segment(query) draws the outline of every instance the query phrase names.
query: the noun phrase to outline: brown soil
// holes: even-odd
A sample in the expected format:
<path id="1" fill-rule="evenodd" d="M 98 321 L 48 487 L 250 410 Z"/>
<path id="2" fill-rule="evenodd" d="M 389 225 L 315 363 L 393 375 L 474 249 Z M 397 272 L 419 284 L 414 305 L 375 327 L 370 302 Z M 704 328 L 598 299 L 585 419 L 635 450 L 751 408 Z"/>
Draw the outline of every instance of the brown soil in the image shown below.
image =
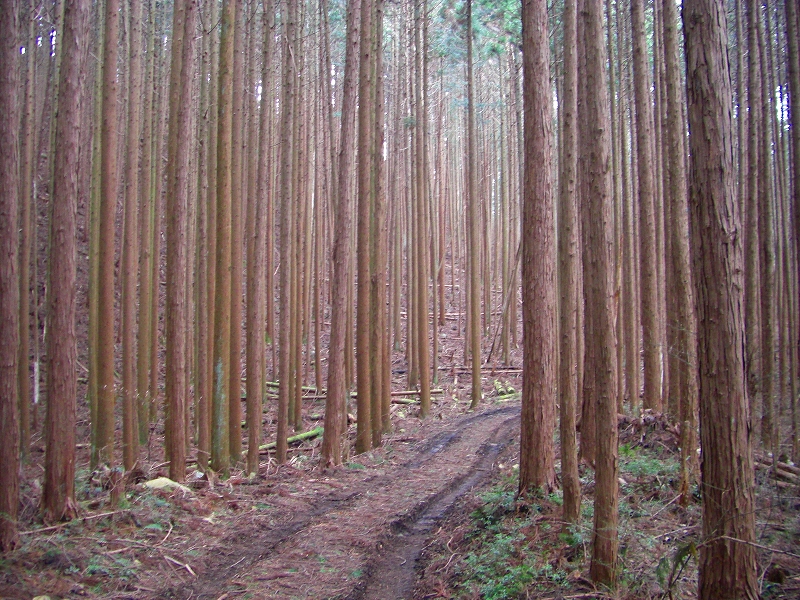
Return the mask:
<path id="1" fill-rule="evenodd" d="M 30 598 L 40 594 L 54 597 L 151 598 L 410 598 L 414 592 L 416 560 L 438 522 L 445 518 L 459 496 L 488 480 L 497 461 L 519 430 L 519 400 L 487 403 L 474 413 L 467 411 L 467 403 L 447 395 L 434 404 L 433 418 L 422 421 L 414 417 L 415 407 L 396 404 L 393 410 L 394 431 L 381 448 L 355 457 L 345 467 L 321 472 L 317 459 L 318 439 L 294 448 L 290 464 L 279 467 L 267 459 L 255 481 L 235 475 L 226 481 L 197 480 L 189 490 L 149 490 L 141 483 L 129 483 L 126 501 L 116 510 L 108 506 L 109 492 L 102 489 L 104 475 L 95 473 L 80 483 L 88 509 L 82 519 L 45 529 L 32 522 L 23 536 L 23 548 L 8 557 L 0 573 L 0 598 Z M 143 475 L 142 480 L 163 474 L 156 468 Z"/>

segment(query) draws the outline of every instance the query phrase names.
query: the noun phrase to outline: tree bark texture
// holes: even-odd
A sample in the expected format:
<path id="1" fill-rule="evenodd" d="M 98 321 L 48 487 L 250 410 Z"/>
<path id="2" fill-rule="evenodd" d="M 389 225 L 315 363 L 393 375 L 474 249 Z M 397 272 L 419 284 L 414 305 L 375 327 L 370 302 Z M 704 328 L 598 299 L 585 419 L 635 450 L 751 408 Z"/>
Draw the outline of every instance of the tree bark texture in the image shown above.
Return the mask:
<path id="1" fill-rule="evenodd" d="M 548 35 L 547 6 L 545 0 L 524 0 L 522 6 L 523 41 L 525 174 L 522 207 L 523 378 L 520 460 L 520 492 L 524 494 L 534 487 L 549 493 L 555 483 L 554 450 L 555 409 L 557 390 L 556 352 L 555 227 L 551 167 L 552 127 L 552 108 L 549 66 L 550 56 Z"/>
<path id="2" fill-rule="evenodd" d="M 0 552 L 12 551 L 18 545 L 17 520 L 19 504 L 19 443 L 18 386 L 19 310 L 18 217 L 20 199 L 19 148 L 19 67 L 21 60 L 19 54 L 19 3 L 13 0 L 4 0 L 0 6 L 0 83 L 0 341 L 0 432 L 3 442 L 0 446 L 0 462 L 3 466 L 0 472 Z"/>
<path id="3" fill-rule="evenodd" d="M 700 550 L 699 598 L 758 598 L 754 526 L 754 476 L 751 452 L 751 433 L 745 379 L 743 293 L 744 257 L 741 236 L 741 221 L 736 199 L 733 163 L 732 93 L 727 50 L 725 4 L 723 0 L 686 0 L 683 8 L 686 48 L 690 157 L 690 202 L 695 288 L 698 310 L 698 361 L 700 396 L 700 422 L 702 453 L 703 544 Z"/>
<path id="4" fill-rule="evenodd" d="M 585 270 L 586 312 L 594 312 L 593 336 L 585 341 L 594 348 L 596 364 L 595 374 L 596 454 L 596 491 L 594 515 L 594 547 L 590 571 L 593 581 L 611 588 L 616 586 L 618 545 L 617 416 L 617 372 L 614 324 L 616 305 L 614 285 L 612 181 L 610 167 L 610 132 L 606 58 L 603 28 L 603 0 L 586 0 L 584 4 L 586 69 L 586 99 L 585 106 L 588 136 L 593 142 L 589 152 L 587 169 L 589 194 L 584 200 L 589 206 L 589 238 L 591 259 Z"/>

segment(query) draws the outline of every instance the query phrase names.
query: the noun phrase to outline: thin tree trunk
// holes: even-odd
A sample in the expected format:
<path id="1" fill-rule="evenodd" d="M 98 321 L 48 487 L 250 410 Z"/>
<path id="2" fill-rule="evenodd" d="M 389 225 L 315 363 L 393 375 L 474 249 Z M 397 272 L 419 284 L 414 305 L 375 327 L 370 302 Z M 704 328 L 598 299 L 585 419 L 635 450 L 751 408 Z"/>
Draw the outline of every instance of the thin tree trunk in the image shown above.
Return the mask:
<path id="1" fill-rule="evenodd" d="M 672 387 L 679 392 L 679 415 L 681 426 L 681 485 L 682 501 L 685 506 L 689 499 L 690 487 L 696 480 L 698 467 L 697 460 L 696 412 L 698 399 L 697 364 L 697 326 L 690 260 L 687 186 L 684 165 L 684 145 L 685 129 L 682 114 L 682 101 L 678 49 L 678 17 L 676 4 L 670 0 L 663 0 L 664 42 L 667 97 L 667 128 L 666 133 L 668 153 L 666 157 L 669 183 L 668 197 L 664 200 L 669 205 L 672 259 L 675 276 L 674 288 L 670 290 L 677 307 L 676 315 L 678 322 L 670 324 L 676 331 L 677 348 L 671 351 L 677 354 L 679 360 L 675 362 L 680 370 L 669 370 L 673 381 L 678 380 L 678 385 Z"/>
<path id="2" fill-rule="evenodd" d="M 576 433 L 576 401 L 578 388 L 576 331 L 577 327 L 577 288 L 576 265 L 578 254 L 576 186 L 577 152 L 577 13 L 574 2 L 565 2 L 563 15 L 564 33 L 564 74 L 563 91 L 561 96 L 562 126 L 560 141 L 562 150 L 559 182 L 558 231 L 558 284 L 560 300 L 559 315 L 559 394 L 561 458 L 561 473 L 564 501 L 563 508 L 564 522 L 576 523 L 579 517 L 581 491 L 579 478 Z"/>
<path id="3" fill-rule="evenodd" d="M 122 363 L 123 443 L 123 463 L 126 470 L 132 469 L 138 458 L 138 434 L 135 343 L 136 329 L 136 290 L 138 255 L 138 218 L 137 211 L 139 199 L 139 154 L 141 138 L 140 125 L 141 121 L 142 65 L 141 49 L 142 39 L 142 0 L 131 0 L 131 23 L 129 61 L 130 82 L 128 88 L 128 130 L 125 171 L 124 223 L 122 261 L 122 310 L 121 315 Z"/>
<path id="4" fill-rule="evenodd" d="M 633 40 L 634 94 L 636 109 L 636 130 L 640 212 L 640 238 L 641 304 L 644 353 L 644 408 L 660 411 L 662 406 L 661 389 L 661 346 L 659 324 L 658 268 L 657 263 L 654 166 L 652 136 L 653 109 L 651 103 L 649 73 L 646 44 L 643 2 L 634 0 L 631 3 L 632 14 Z"/>
<path id="5" fill-rule="evenodd" d="M 242 315 L 243 291 L 243 224 L 242 215 L 244 199 L 243 193 L 244 171 L 244 99 L 245 95 L 244 76 L 245 0 L 237 0 L 235 5 L 234 26 L 234 44 L 232 85 L 233 95 L 232 115 L 231 194 L 231 303 L 229 391 L 229 433 L 230 457 L 235 465 L 241 461 L 242 438 L 241 427 L 242 418 L 241 389 Z"/>
<path id="6" fill-rule="evenodd" d="M 594 142 L 589 152 L 587 174 L 589 178 L 589 195 L 584 201 L 589 203 L 589 237 L 593 259 L 589 264 L 585 276 L 587 313 L 594 312 L 594 335 L 585 343 L 594 346 L 598 363 L 595 375 L 597 452 L 596 457 L 596 484 L 594 516 L 593 551 L 590 573 L 595 582 L 612 588 L 616 586 L 618 541 L 617 418 L 617 374 L 614 321 L 615 304 L 613 283 L 612 224 L 612 185 L 610 167 L 609 107 L 605 48 L 603 29 L 603 0 L 585 0 L 586 104 L 587 131 Z"/>
<path id="7" fill-rule="evenodd" d="M 472 382 L 470 408 L 475 409 L 482 399 L 481 371 L 480 292 L 480 276 L 479 203 L 477 188 L 477 145 L 475 125 L 475 100 L 473 66 L 472 0 L 467 0 L 466 16 L 467 60 L 467 192 L 467 222 L 469 257 L 469 308 L 468 324 L 470 339 L 470 347 Z"/>

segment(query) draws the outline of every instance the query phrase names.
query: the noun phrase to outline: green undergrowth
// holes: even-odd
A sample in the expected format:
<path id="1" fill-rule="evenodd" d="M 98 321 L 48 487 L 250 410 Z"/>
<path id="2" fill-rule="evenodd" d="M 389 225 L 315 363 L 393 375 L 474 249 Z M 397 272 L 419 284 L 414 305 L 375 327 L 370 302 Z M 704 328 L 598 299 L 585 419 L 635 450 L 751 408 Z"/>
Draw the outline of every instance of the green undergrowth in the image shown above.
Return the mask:
<path id="1" fill-rule="evenodd" d="M 470 515 L 470 530 L 465 539 L 469 549 L 457 563 L 454 570 L 456 582 L 455 589 L 457 597 L 478 597 L 490 600 L 497 600 L 523 597 L 529 589 L 540 590 L 563 586 L 568 581 L 574 568 L 563 551 L 565 547 L 572 548 L 571 557 L 581 559 L 583 538 L 579 531 L 568 531 L 564 538 L 551 538 L 554 526 L 547 514 L 558 510 L 560 498 L 553 496 L 534 499 L 523 506 L 516 501 L 517 477 L 512 475 L 505 477 L 487 492 L 480 496 L 478 506 Z"/>
<path id="2" fill-rule="evenodd" d="M 579 597 L 596 592 L 599 597 L 609 597 L 594 589 L 589 578 L 592 534 L 594 473 L 588 469 L 583 472 L 581 480 L 584 492 L 579 523 L 568 527 L 562 520 L 563 495 L 560 489 L 526 498 L 524 502 L 517 498 L 518 469 L 500 466 L 501 474 L 492 487 L 474 499 L 468 521 L 459 525 L 463 530 L 443 546 L 441 557 L 431 559 L 429 582 L 439 593 L 438 597 L 501 599 L 524 598 L 552 598 L 554 593 Z M 687 508 L 678 507 L 679 457 L 673 452 L 625 444 L 619 448 L 619 538 L 618 589 L 611 597 L 626 598 L 679 598 L 696 586 L 696 551 L 700 506 L 696 496 Z"/>

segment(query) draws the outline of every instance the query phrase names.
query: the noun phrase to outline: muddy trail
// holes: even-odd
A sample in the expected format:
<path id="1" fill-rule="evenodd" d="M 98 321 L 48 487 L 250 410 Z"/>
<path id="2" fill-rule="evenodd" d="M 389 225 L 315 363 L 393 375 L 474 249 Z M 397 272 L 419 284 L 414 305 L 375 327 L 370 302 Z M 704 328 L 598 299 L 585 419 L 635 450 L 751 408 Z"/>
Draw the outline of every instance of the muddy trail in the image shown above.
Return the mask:
<path id="1" fill-rule="evenodd" d="M 415 563 L 439 522 L 447 516 L 459 498 L 488 480 L 507 447 L 518 436 L 520 407 L 518 402 L 493 406 L 446 421 L 435 434 L 424 440 L 396 439 L 397 454 L 380 469 L 359 469 L 356 461 L 347 468 L 298 481 L 289 474 L 280 482 L 281 473 L 272 474 L 278 483 L 251 486 L 250 495 L 265 498 L 263 503 L 254 502 L 232 495 L 226 502 L 242 503 L 243 514 L 234 522 L 219 525 L 221 536 L 215 536 L 208 518 L 195 522 L 196 534 L 186 543 L 180 559 L 172 559 L 172 585 L 156 588 L 143 581 L 136 598 L 309 598 L 376 599 L 387 600 L 412 598 L 416 580 Z"/>

